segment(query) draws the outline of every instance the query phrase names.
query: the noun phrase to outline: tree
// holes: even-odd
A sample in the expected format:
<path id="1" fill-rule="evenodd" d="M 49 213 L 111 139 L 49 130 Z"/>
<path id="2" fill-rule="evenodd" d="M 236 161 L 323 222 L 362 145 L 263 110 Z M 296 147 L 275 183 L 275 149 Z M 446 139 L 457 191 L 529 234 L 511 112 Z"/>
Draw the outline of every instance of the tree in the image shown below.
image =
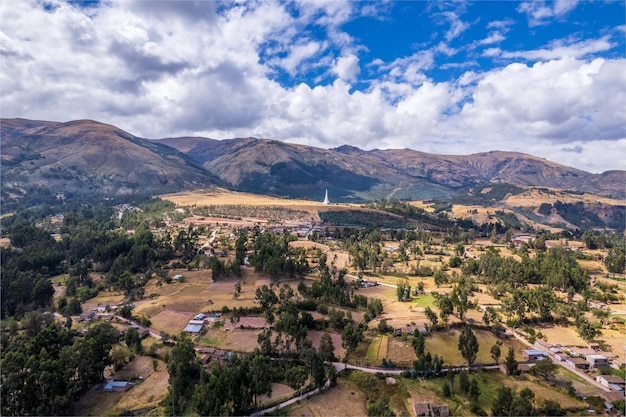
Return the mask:
<path id="1" fill-rule="evenodd" d="M 507 375 L 513 375 L 517 373 L 518 365 L 518 363 L 515 357 L 515 352 L 514 350 L 511 346 L 508 351 L 507 355 L 505 359 L 505 364 L 507 372 Z"/>
<path id="2" fill-rule="evenodd" d="M 125 342 L 128 348 L 139 354 L 143 353 L 143 348 L 140 336 L 137 328 L 133 327 L 130 327 L 127 332 L 125 336 Z"/>
<path id="3" fill-rule="evenodd" d="M 509 415 L 514 416 L 532 416 L 536 415 L 536 410 L 534 406 L 534 401 L 535 395 L 533 391 L 528 388 L 523 388 L 519 393 L 519 395 L 515 395 L 512 403 L 510 413 Z"/>
<path id="4" fill-rule="evenodd" d="M 468 392 L 470 383 L 469 379 L 469 375 L 467 371 L 463 370 L 459 373 L 459 387 L 461 391 L 461 392 L 466 393 Z"/>
<path id="5" fill-rule="evenodd" d="M 490 352 L 491 356 L 494 360 L 497 366 L 499 363 L 499 359 L 501 355 L 501 351 L 500 344 L 496 343 L 491 347 Z"/>
<path id="6" fill-rule="evenodd" d="M 557 374 L 558 370 L 558 366 L 554 363 L 548 358 L 536 362 L 534 366 L 530 368 L 529 372 L 534 375 L 542 378 L 545 380 L 552 378 Z"/>
<path id="7" fill-rule="evenodd" d="M 446 273 L 439 269 L 434 273 L 433 279 L 438 289 L 439 288 L 441 284 L 449 282 L 448 281 L 448 277 Z"/>
<path id="8" fill-rule="evenodd" d="M 254 398 L 254 405 L 257 406 L 258 396 L 263 395 L 271 395 L 272 391 L 270 365 L 270 358 L 261 354 L 261 352 L 256 348 L 251 359 L 249 371 L 250 381 L 249 389 Z"/>
<path id="9" fill-rule="evenodd" d="M 436 326 L 438 323 L 438 318 L 436 314 L 430 307 L 431 306 L 427 306 L 425 309 L 425 313 L 427 317 L 431 323 L 431 328 Z"/>
<path id="10" fill-rule="evenodd" d="M 323 361 L 335 361 L 334 349 L 334 345 L 331 337 L 328 332 L 324 332 L 321 337 L 320 342 L 319 350 L 319 354 Z"/>
<path id="11" fill-rule="evenodd" d="M 511 407 L 513 400 L 513 391 L 508 387 L 504 386 L 500 386 L 497 390 L 495 399 L 492 406 L 492 416 L 511 416 Z"/>
<path id="12" fill-rule="evenodd" d="M 300 391 L 300 390 L 306 381 L 308 377 L 308 371 L 306 367 L 302 366 L 296 366 L 288 369 L 285 373 L 285 378 L 290 387 L 295 390 Z"/>
<path id="13" fill-rule="evenodd" d="M 608 272 L 613 273 L 623 273 L 626 269 L 626 249 L 622 246 L 617 246 L 610 249 L 604 261 Z"/>
<path id="14" fill-rule="evenodd" d="M 477 402 L 478 398 L 481 393 L 479 388 L 477 379 L 476 378 L 472 378 L 469 384 L 468 393 L 467 391 L 468 397 L 468 399 L 473 403 Z"/>
<path id="15" fill-rule="evenodd" d="M 425 337 L 416 329 L 413 336 L 411 340 L 411 344 L 415 351 L 417 357 L 421 356 L 424 352 L 425 344 Z"/>
<path id="16" fill-rule="evenodd" d="M 367 410 L 368 416 L 385 417 L 396 417 L 395 413 L 391 410 L 390 405 L 390 401 L 389 396 L 385 393 L 383 393 L 378 401 L 369 406 Z"/>
<path id="17" fill-rule="evenodd" d="M 468 363 L 468 367 L 471 367 L 477 355 L 479 347 L 479 343 L 470 326 L 466 326 L 462 331 L 459 337 L 458 348 L 462 356 L 466 359 Z"/>
<path id="18" fill-rule="evenodd" d="M 398 280 L 397 283 L 396 292 L 398 302 L 399 301 L 404 301 L 410 298 L 410 288 L 411 290 L 410 284 L 409 284 L 407 279 L 402 279 L 404 280 Z"/>

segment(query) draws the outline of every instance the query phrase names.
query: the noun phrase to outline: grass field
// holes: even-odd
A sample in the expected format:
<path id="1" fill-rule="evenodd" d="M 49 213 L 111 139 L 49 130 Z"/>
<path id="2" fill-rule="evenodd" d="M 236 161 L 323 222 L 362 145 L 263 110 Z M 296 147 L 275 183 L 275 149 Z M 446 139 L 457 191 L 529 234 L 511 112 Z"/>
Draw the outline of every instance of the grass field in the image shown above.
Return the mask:
<path id="1" fill-rule="evenodd" d="M 286 415 L 294 417 L 319 417 L 332 416 L 361 417 L 367 415 L 366 402 L 365 394 L 351 381 L 339 378 L 338 385 L 320 396 L 316 396 L 298 403 L 290 407 L 285 410 Z"/>
<path id="2" fill-rule="evenodd" d="M 380 366 L 381 362 L 383 358 L 387 358 L 387 346 L 389 337 L 386 335 L 379 335 L 374 338 L 370 344 L 365 355 L 363 359 L 363 363 L 373 366 Z"/>
<path id="3" fill-rule="evenodd" d="M 458 349 L 458 342 L 460 330 L 456 329 L 452 329 L 448 331 L 442 331 L 434 333 L 426 337 L 425 351 L 431 352 L 432 355 L 437 354 L 443 357 L 446 364 L 457 365 L 466 365 L 467 363 Z M 490 354 L 490 349 L 499 339 L 490 332 L 481 330 L 473 330 L 479 344 L 479 350 L 474 364 L 494 364 L 494 361 Z M 502 340 L 503 344 L 502 350 L 502 359 L 506 355 L 509 346 L 513 346 L 516 351 L 516 356 L 519 361 L 524 360 L 521 351 L 527 348 L 515 339 L 509 340 Z"/>
<path id="4" fill-rule="evenodd" d="M 423 308 L 430 307 L 432 308 L 434 304 L 434 297 L 431 295 L 421 295 L 412 301 L 412 302 L 415 307 L 419 307 Z"/>

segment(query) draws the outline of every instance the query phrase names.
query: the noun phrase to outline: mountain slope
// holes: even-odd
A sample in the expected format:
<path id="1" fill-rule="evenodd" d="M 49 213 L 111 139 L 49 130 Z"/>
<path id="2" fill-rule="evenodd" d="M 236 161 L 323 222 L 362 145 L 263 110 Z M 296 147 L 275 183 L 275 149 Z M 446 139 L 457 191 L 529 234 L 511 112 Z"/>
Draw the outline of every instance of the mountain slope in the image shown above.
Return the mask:
<path id="1" fill-rule="evenodd" d="M 111 195 L 121 194 L 165 192 L 207 186 L 220 182 L 218 178 L 208 173 L 186 155 L 170 147 L 134 136 L 113 126 L 87 120 L 82 120 L 65 123 L 46 122 L 17 119 L 2 119 L 1 124 L 2 165 L 3 169 L 2 183 L 3 199 L 10 193 L 18 196 L 31 186 L 45 187 L 56 193 L 101 193 Z"/>
<path id="2" fill-rule="evenodd" d="M 275 141 L 251 138 L 216 141 L 202 138 L 172 138 L 161 141 L 186 153 L 200 164 L 239 190 L 299 197 L 319 198 L 321 188 L 328 188 L 337 200 L 368 200 L 384 198 L 419 199 L 449 197 L 472 187 L 498 182 L 520 185 L 553 187 L 619 198 L 626 198 L 626 172 L 613 170 L 602 174 L 593 174 L 523 153 L 497 151 L 467 155 L 436 155 L 408 149 L 366 151 L 346 145 L 330 150 Z"/>

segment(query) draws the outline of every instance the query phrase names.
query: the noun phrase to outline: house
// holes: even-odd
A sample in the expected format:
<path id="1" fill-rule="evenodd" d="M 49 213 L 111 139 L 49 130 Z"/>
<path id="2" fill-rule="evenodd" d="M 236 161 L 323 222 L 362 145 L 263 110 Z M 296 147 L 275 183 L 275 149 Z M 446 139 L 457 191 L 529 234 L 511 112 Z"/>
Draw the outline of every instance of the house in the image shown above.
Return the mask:
<path id="1" fill-rule="evenodd" d="M 618 358 L 614 358 L 611 363 L 611 367 L 615 369 L 619 369 L 626 364 L 626 362 L 622 359 Z"/>
<path id="2" fill-rule="evenodd" d="M 420 403 L 414 403 L 414 410 L 416 417 L 449 417 L 449 409 L 447 405 L 436 405 L 425 402 Z"/>
<path id="3" fill-rule="evenodd" d="M 96 314 L 96 310 L 91 310 L 87 312 L 85 312 L 80 314 L 78 321 L 81 322 L 89 322 L 93 320 L 95 318 Z"/>
<path id="4" fill-rule="evenodd" d="M 104 389 L 105 392 L 123 392 L 127 391 L 132 387 L 132 383 L 127 381 L 110 381 L 105 384 Z"/>
<path id="5" fill-rule="evenodd" d="M 544 351 L 538 350 L 534 350 L 530 349 L 532 350 L 523 350 L 522 353 L 526 361 L 533 362 L 537 361 L 542 360 L 548 357 L 548 356 Z"/>
<path id="6" fill-rule="evenodd" d="M 204 320 L 190 320 L 188 324 L 197 325 L 204 325 Z"/>
<path id="7" fill-rule="evenodd" d="M 589 363 L 585 360 L 581 358 L 575 357 L 571 357 L 567 359 L 566 358 L 565 363 L 566 365 L 576 369 L 587 370 L 589 369 Z"/>
<path id="8" fill-rule="evenodd" d="M 566 361 L 569 357 L 568 355 L 562 352 L 558 352 L 557 354 L 556 352 L 554 356 L 556 360 L 561 361 Z"/>
<path id="9" fill-rule="evenodd" d="M 183 275 L 177 274 L 173 276 L 172 279 L 175 280 L 179 280 L 183 277 L 181 276 Z"/>
<path id="10" fill-rule="evenodd" d="M 596 381 L 605 386 L 610 388 L 612 384 L 620 388 L 618 390 L 623 390 L 626 386 L 626 381 L 622 378 L 618 376 L 612 375 L 599 375 L 596 377 Z"/>
<path id="11" fill-rule="evenodd" d="M 135 324 L 132 325 L 128 327 L 137 329 L 138 335 L 139 333 L 139 337 L 143 339 L 144 338 L 150 335 L 150 333 L 149 329 L 142 327 L 139 326 Z"/>
<path id="12" fill-rule="evenodd" d="M 194 318 L 194 320 L 203 320 L 205 319 L 205 315 L 204 313 L 201 313 L 197 314 Z"/>
<path id="13" fill-rule="evenodd" d="M 588 355 L 587 354 L 586 359 L 589 363 L 591 368 L 608 367 L 609 365 L 609 360 L 606 356 L 602 355 Z"/>
<path id="14" fill-rule="evenodd" d="M 533 361 L 532 363 L 526 362 L 520 362 L 522 363 L 518 363 L 517 372 L 521 374 L 522 373 L 527 373 L 530 369 L 530 368 L 536 364 Z M 500 363 L 498 367 L 501 372 L 506 375 L 508 375 L 508 370 L 505 363 Z"/>
<path id="15" fill-rule="evenodd" d="M 199 333 L 202 329 L 202 324 L 188 324 L 183 330 L 184 332 L 191 333 Z"/>

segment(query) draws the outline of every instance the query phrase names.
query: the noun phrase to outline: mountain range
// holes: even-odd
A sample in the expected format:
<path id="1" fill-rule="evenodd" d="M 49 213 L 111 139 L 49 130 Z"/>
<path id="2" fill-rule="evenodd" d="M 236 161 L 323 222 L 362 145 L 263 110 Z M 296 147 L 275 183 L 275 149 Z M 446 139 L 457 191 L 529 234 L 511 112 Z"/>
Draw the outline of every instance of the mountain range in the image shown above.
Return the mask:
<path id="1" fill-rule="evenodd" d="M 473 188 L 496 183 L 556 188 L 622 199 L 626 198 L 626 171 L 615 171 L 593 174 L 523 153 L 495 151 L 468 155 L 438 155 L 408 149 L 367 151 L 347 145 L 332 149 L 324 149 L 268 139 L 244 138 L 219 140 L 197 137 L 154 139 L 140 138 L 111 125 L 88 120 L 71 121 L 66 123 L 20 119 L 1 119 L 2 173 L 2 201 L 19 200 L 32 187 L 49 189 L 51 193 L 97 193 L 113 195 L 140 193 L 154 194 L 218 186 L 234 190 L 289 197 L 322 199 L 327 188 L 333 201 L 358 202 L 392 198 L 416 200 L 449 198 L 466 193 Z"/>

